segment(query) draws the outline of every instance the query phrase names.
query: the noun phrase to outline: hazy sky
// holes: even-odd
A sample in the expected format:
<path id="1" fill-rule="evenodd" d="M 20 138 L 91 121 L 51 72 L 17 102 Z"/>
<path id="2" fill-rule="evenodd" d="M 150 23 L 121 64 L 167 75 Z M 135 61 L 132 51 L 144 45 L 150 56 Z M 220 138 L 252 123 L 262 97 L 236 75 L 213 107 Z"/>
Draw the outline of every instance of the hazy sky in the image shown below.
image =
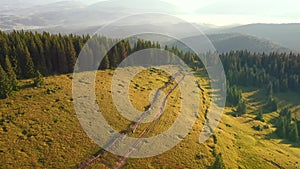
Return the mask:
<path id="1" fill-rule="evenodd" d="M 300 0 L 161 0 L 170 3 L 176 6 L 186 13 L 186 14 L 178 16 L 193 22 L 199 22 L 217 25 L 221 26 L 225 25 L 236 24 L 261 23 L 300 23 Z M 96 2 L 102 0 L 85 0 L 85 2 Z"/>
<path id="2" fill-rule="evenodd" d="M 200 23 L 204 23 L 218 25 L 220 26 L 234 24 L 264 23 L 300 23 L 300 0 L 161 0 L 172 4 L 177 6 L 181 10 L 181 14 L 178 16 L 189 21 Z M 104 0 L 73 0 L 76 1 L 80 1 L 83 3 L 90 4 L 102 1 Z M 62 1 L 64 0 L 35 0 L 35 2 L 47 2 Z M 3 2 L 9 0 L 0 0 L 0 5 Z"/>

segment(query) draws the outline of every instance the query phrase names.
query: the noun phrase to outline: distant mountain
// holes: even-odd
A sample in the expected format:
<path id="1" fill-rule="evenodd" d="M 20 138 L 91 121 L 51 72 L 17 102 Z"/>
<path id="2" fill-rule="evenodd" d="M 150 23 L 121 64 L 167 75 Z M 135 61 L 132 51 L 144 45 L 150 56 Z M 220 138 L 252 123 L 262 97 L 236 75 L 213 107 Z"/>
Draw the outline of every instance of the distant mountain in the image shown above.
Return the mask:
<path id="1" fill-rule="evenodd" d="M 10 31 L 14 29 L 20 29 L 38 31 L 48 31 L 52 33 L 63 33 L 92 34 L 104 25 L 121 17 L 132 15 L 139 13 L 152 13 L 150 12 L 173 14 L 180 14 L 180 10 L 175 6 L 159 0 L 116 0 L 102 1 L 95 4 L 89 5 L 80 1 L 65 1 L 49 0 L 45 1 L 41 0 L 29 0 L 25 3 L 21 0 L 12 1 L 10 0 L 1 0 L 0 23 L 0 30 Z M 209 37 L 220 52 L 231 50 L 247 49 L 256 52 L 285 51 L 289 49 L 300 51 L 300 24 L 254 24 L 241 26 L 222 28 L 216 28 L 212 25 L 196 24 L 195 26 L 199 28 L 202 32 L 210 33 Z M 114 25 L 113 31 L 120 32 L 129 32 L 132 34 L 139 31 L 147 32 L 164 30 L 181 38 L 199 36 L 199 32 L 191 29 L 184 23 L 174 22 L 171 20 L 167 20 L 162 17 L 158 17 L 150 19 L 142 17 L 137 17 L 129 21 L 131 23 L 123 23 Z M 148 38 L 148 40 L 159 41 L 164 44 L 167 40 L 157 39 L 159 40 Z M 120 37 L 111 37 L 115 39 Z"/>
<path id="2" fill-rule="evenodd" d="M 157 0 L 108 0 L 110 1 L 105 1 L 96 3 L 89 6 L 88 8 L 89 10 L 98 11 L 100 10 L 110 12 L 114 11 L 115 12 L 137 13 L 156 12 L 162 12 L 170 14 L 180 14 L 180 9 L 173 5 L 169 3 L 163 1 Z"/>
<path id="3" fill-rule="evenodd" d="M 36 6 L 41 5 L 45 5 L 59 1 L 60 0 L 26 0 L 26 2 L 23 1 L 25 0 L 1 0 L 0 3 L 1 8 L 0 13 L 0 15 L 14 15 L 19 12 L 23 9 L 27 9 L 31 8 L 31 9 Z"/>
<path id="4" fill-rule="evenodd" d="M 207 35 L 207 37 L 211 42 L 219 53 L 229 52 L 233 50 L 247 50 L 251 52 L 257 52 L 261 53 L 263 52 L 267 53 L 272 52 L 290 52 L 291 50 L 287 48 L 283 47 L 265 39 L 259 38 L 252 36 L 240 34 L 226 33 L 222 33 L 224 34 L 213 34 Z M 187 41 L 192 43 L 194 44 L 198 44 L 198 46 L 204 48 L 208 48 L 208 46 L 205 40 L 205 37 L 201 36 L 192 36 L 194 37 L 190 37 L 182 39 L 183 41 Z M 172 41 L 168 43 L 171 46 L 176 46 L 182 50 L 187 51 L 185 50 L 189 50 L 181 44 L 183 43 L 177 42 Z"/>
<path id="5" fill-rule="evenodd" d="M 38 5 L 33 5 L 29 7 L 19 8 L 11 9 L 10 13 L 4 12 L 0 12 L 0 29 L 4 30 L 21 29 L 30 29 L 47 28 L 56 26 L 63 25 L 68 22 L 68 20 L 72 19 L 76 16 L 71 16 L 71 12 L 79 10 L 85 6 L 80 2 L 66 1 L 61 2 L 56 2 L 48 4 Z"/>
<path id="6" fill-rule="evenodd" d="M 271 41 L 285 47 L 295 50 L 300 51 L 300 23 L 293 23 L 289 24 L 253 24 L 240 26 L 220 31 L 221 32 L 234 33 L 238 33 L 247 34 L 263 38 Z"/>
<path id="7" fill-rule="evenodd" d="M 7 3 L 1 2 L 0 4 L 6 4 L 8 10 L 0 12 L 0 29 L 4 30 L 21 29 L 29 29 L 62 28 L 66 29 L 71 28 L 72 30 L 77 29 L 81 30 L 93 26 L 97 26 L 105 24 L 121 17 L 122 17 L 138 13 L 148 13 L 152 12 L 174 14 L 180 13 L 178 8 L 168 3 L 158 0 L 116 0 L 102 1 L 92 5 L 85 5 L 77 1 L 61 1 L 48 4 L 36 5 L 30 2 L 31 5 L 25 6 L 21 8 L 19 3 L 15 3 L 5 0 Z M 156 22 L 160 22 L 160 18 L 157 18 Z M 12 7 L 16 4 L 16 8 Z M 143 20 L 141 19 L 136 22 Z"/>
<path id="8" fill-rule="evenodd" d="M 102 1 L 95 4 L 89 5 L 84 4 L 79 1 L 62 1 L 39 5 L 36 5 L 30 0 L 30 6 L 15 10 L 10 14 L 0 12 L 0 29 L 7 31 L 24 29 L 24 30 L 41 32 L 46 31 L 53 33 L 60 33 L 67 34 L 71 33 L 82 34 L 93 34 L 100 28 L 106 24 L 125 16 L 132 16 L 135 17 L 122 23 L 119 22 L 112 27 L 111 31 L 117 32 L 115 34 L 111 33 L 109 37 L 114 38 L 122 38 L 119 36 L 113 36 L 119 34 L 119 32 L 126 32 L 133 35 L 137 32 L 159 32 L 163 30 L 179 38 L 199 35 L 199 31 L 190 28 L 189 24 L 183 22 L 179 20 L 174 21 L 174 20 L 161 16 L 154 16 L 150 14 L 147 17 L 143 16 L 134 16 L 134 14 L 141 13 L 157 13 L 180 14 L 180 10 L 175 6 L 159 0 L 116 0 Z M 203 31 L 211 29 L 213 25 L 198 24 L 194 26 L 197 27 Z M 170 40 L 162 39 L 154 39 L 150 36 L 146 37 L 140 37 L 149 40 L 164 42 Z"/>

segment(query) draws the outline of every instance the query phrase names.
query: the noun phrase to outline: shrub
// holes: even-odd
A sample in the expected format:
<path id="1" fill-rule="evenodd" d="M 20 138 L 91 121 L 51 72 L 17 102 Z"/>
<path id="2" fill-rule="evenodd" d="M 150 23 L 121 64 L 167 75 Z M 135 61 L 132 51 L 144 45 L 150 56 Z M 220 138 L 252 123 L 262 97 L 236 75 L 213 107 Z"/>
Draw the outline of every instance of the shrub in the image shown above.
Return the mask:
<path id="1" fill-rule="evenodd" d="M 261 110 L 259 110 L 256 117 L 255 116 L 255 120 L 258 120 L 264 122 L 266 121 L 263 119 L 263 114 Z"/>
<path id="2" fill-rule="evenodd" d="M 43 76 L 38 70 L 36 73 L 36 76 L 34 80 L 34 86 L 37 87 L 42 87 L 44 84 Z"/>

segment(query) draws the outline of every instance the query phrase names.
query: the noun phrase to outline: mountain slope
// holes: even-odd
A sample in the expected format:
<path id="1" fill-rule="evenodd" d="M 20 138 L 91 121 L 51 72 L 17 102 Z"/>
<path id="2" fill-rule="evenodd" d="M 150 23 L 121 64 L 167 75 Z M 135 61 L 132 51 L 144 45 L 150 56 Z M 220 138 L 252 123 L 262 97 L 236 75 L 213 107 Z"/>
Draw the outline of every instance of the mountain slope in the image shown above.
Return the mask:
<path id="1" fill-rule="evenodd" d="M 209 39 L 219 53 L 228 52 L 234 50 L 247 50 L 251 52 L 257 52 L 261 53 L 263 52 L 267 53 L 272 52 L 288 52 L 292 50 L 273 43 L 270 41 L 260 38 L 248 35 L 241 34 L 235 33 L 225 33 L 221 34 L 211 34 L 207 35 L 208 40 Z M 205 46 L 205 44 L 202 44 L 205 38 L 201 36 L 195 36 L 191 37 L 185 38 L 182 40 L 191 42 L 195 44 L 199 44 L 199 46 Z M 171 46 L 176 46 L 179 48 L 186 50 L 182 45 L 181 43 L 176 43 L 172 42 L 168 44 Z M 200 40 L 203 39 L 203 41 Z"/>
<path id="2" fill-rule="evenodd" d="M 300 24 L 298 23 L 293 23 L 289 24 L 253 24 L 235 27 L 234 28 L 226 29 L 220 32 L 237 33 L 248 34 L 266 39 L 283 46 L 291 49 L 294 50 L 300 51 Z"/>

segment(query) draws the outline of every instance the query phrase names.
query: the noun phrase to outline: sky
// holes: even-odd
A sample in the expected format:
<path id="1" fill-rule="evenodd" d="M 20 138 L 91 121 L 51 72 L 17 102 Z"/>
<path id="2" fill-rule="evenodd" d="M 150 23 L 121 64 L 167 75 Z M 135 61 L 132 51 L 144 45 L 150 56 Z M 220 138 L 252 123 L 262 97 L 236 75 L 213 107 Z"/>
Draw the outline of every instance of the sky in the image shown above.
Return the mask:
<path id="1" fill-rule="evenodd" d="M 237 24 L 264 23 L 300 23 L 300 0 L 160 0 L 167 2 L 176 6 L 180 11 L 177 16 L 190 22 L 212 24 L 212 25 L 223 26 Z M 79 1 L 86 4 L 91 4 L 105 0 L 70 0 L 73 1 Z M 44 3 L 47 2 L 62 1 L 64 0 L 35 0 L 36 4 L 38 2 Z M 0 0 L 0 5 L 2 1 L 2 2 L 9 1 L 9 0 Z M 18 1 L 23 1 L 21 0 L 15 0 Z"/>
<path id="2" fill-rule="evenodd" d="M 235 24 L 265 23 L 300 23 L 300 0 L 161 0 L 177 6 L 181 10 L 185 12 L 177 16 L 183 19 L 193 22 L 211 24 L 219 26 L 223 26 Z M 102 0 L 83 0 L 87 3 L 94 3 Z"/>

